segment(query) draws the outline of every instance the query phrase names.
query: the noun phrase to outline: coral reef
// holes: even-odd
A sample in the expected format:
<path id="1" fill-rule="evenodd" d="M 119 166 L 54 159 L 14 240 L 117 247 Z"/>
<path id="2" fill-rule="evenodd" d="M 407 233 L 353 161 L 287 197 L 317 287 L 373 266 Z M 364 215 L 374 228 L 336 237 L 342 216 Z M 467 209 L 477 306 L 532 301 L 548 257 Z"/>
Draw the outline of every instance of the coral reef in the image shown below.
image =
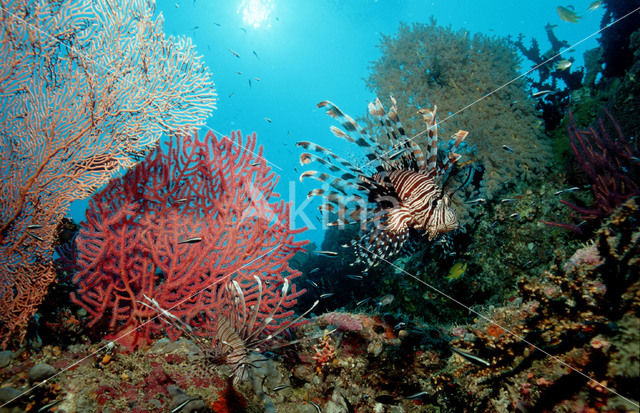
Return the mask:
<path id="1" fill-rule="evenodd" d="M 517 293 L 500 305 L 474 309 L 478 317 L 467 324 L 441 326 L 397 318 L 390 314 L 377 315 L 334 312 L 322 315 L 297 328 L 298 339 L 290 346 L 273 349 L 272 359 L 254 359 L 245 380 L 235 385 L 225 380 L 229 373 L 226 366 L 202 369 L 194 355 L 194 343 L 182 338 L 175 342 L 164 339 L 156 340 L 150 350 L 128 354 L 96 352 L 101 345 L 75 345 L 65 351 L 48 345 L 36 353 L 0 354 L 2 397 L 19 394 L 35 376 L 34 366 L 40 365 L 41 375 L 86 359 L 40 387 L 38 403 L 26 398 L 14 400 L 12 406 L 38 408 L 55 401 L 61 409 L 72 411 L 82 409 L 100 412 L 122 410 L 160 412 L 191 398 L 195 406 L 214 411 L 279 411 L 310 413 L 318 410 L 340 412 L 358 411 L 393 412 L 470 411 L 596 411 L 627 412 L 637 408 L 636 390 L 640 384 L 639 364 L 640 282 L 638 270 L 640 251 L 640 206 L 634 197 L 619 207 L 595 235 L 592 243 L 576 251 L 569 260 L 559 260 L 538 277 L 520 277 Z"/>
<path id="2" fill-rule="evenodd" d="M 433 19 L 430 24 L 401 25 L 396 36 L 382 36 L 379 47 L 383 56 L 371 66 L 372 73 L 366 83 L 378 96 L 392 95 L 398 100 L 399 113 L 407 130 L 417 134 L 424 129 L 415 113 L 419 108 L 431 106 L 435 101 L 439 106 L 439 124 L 446 134 L 459 129 L 472 130 L 466 142 L 472 146 L 477 168 L 484 171 L 481 181 L 481 197 L 491 198 L 507 187 L 519 181 L 533 182 L 539 179 L 549 166 L 551 149 L 543 136 L 534 108 L 534 103 L 526 94 L 524 80 L 518 80 L 518 59 L 514 49 L 506 40 L 479 34 L 472 35 L 462 30 L 456 32 L 449 28 L 439 27 Z"/>
<path id="3" fill-rule="evenodd" d="M 263 160 L 260 149 L 254 154 L 256 142 L 255 134 L 243 139 L 240 132 L 220 138 L 209 132 L 205 137 L 180 135 L 171 139 L 166 152 L 159 147 L 123 177 L 115 180 L 93 197 L 77 237 L 77 272 L 72 279 L 79 289 L 70 298 L 89 313 L 89 326 L 98 325 L 107 328 L 110 339 L 116 339 L 130 348 L 145 344 L 154 333 L 165 331 L 175 340 L 181 330 L 166 327 L 156 316 L 161 309 L 170 311 L 174 316 L 196 329 L 197 334 L 209 335 L 215 330 L 228 298 L 228 284 L 231 280 L 244 292 L 242 302 L 258 306 L 261 312 L 269 314 L 269 308 L 278 304 L 280 308 L 267 323 L 267 331 L 274 331 L 281 319 L 291 314 L 288 310 L 304 290 L 297 291 L 294 284 L 289 295 L 281 294 L 283 283 L 287 285 L 300 274 L 286 263 L 307 242 L 292 240 L 300 231 L 289 227 L 289 205 L 276 199 L 274 174 Z M 253 322 L 261 323 L 263 319 L 254 317 Z"/>

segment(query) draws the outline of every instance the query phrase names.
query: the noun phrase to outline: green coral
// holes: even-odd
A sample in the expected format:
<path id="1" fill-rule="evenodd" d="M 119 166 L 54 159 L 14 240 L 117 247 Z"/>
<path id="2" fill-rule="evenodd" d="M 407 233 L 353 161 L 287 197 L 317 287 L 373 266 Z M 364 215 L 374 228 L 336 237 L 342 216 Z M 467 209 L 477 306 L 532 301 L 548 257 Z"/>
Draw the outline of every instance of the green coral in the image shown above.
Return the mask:
<path id="1" fill-rule="evenodd" d="M 466 142 L 475 148 L 475 159 L 484 169 L 483 183 L 488 199 L 504 188 L 522 180 L 529 182 L 536 181 L 550 164 L 551 156 L 550 144 L 543 138 L 540 121 L 536 116 L 533 102 L 526 92 L 524 79 L 518 79 L 519 57 L 506 39 L 479 34 L 471 35 L 468 31 L 439 27 L 433 18 L 429 24 L 401 25 L 396 36 L 383 36 L 379 46 L 383 56 L 372 65 L 372 73 L 367 81 L 368 87 L 381 97 L 392 95 L 398 100 L 398 111 L 406 129 L 415 133 L 423 132 L 424 124 L 416 112 L 419 107 L 439 106 L 440 135 L 449 136 L 459 129 L 471 131 Z M 513 149 L 513 153 L 502 149 L 503 145 Z"/>

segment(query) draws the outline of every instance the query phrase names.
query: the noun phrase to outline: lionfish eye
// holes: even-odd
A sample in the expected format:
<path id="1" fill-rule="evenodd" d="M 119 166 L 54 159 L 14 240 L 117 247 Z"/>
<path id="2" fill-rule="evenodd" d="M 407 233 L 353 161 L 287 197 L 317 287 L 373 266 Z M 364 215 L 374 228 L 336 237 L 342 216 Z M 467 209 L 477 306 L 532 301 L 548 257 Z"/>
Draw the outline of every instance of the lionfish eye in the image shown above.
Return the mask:
<path id="1" fill-rule="evenodd" d="M 431 204 L 432 209 L 433 208 L 436 208 L 438 203 L 439 199 L 437 199 L 437 198 L 433 200 Z"/>

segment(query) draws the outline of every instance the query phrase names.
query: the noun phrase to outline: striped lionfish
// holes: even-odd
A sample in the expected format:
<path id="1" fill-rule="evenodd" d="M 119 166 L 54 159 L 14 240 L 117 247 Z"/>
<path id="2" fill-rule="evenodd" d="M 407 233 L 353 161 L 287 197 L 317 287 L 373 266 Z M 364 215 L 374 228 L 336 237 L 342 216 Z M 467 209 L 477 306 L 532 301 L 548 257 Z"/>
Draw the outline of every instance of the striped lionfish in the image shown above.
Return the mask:
<path id="1" fill-rule="evenodd" d="M 261 346 L 287 329 L 298 324 L 302 319 L 318 305 L 318 300 L 306 311 L 292 320 L 283 321 L 275 330 L 270 331 L 268 327 L 272 324 L 289 290 L 289 280 L 284 278 L 279 302 L 270 308 L 267 304 L 263 303 L 263 282 L 259 277 L 254 276 L 255 284 L 249 298 L 237 280 L 232 280 L 224 285 L 229 306 L 222 306 L 220 313 L 216 315 L 217 320 L 214 334 L 211 342 L 195 332 L 192 326 L 159 305 L 155 299 L 144 296 L 147 302 L 137 301 L 141 304 L 153 309 L 163 321 L 179 330 L 197 346 L 200 351 L 200 358 L 204 363 L 205 370 L 220 365 L 227 365 L 230 369 L 235 384 L 247 377 L 249 368 L 254 367 L 256 354 L 261 352 Z M 284 345 L 296 344 L 292 341 Z"/>
<path id="2" fill-rule="evenodd" d="M 451 168 L 461 156 L 454 152 L 467 136 L 468 132 L 460 130 L 452 136 L 453 144 L 442 162 L 438 158 L 438 134 L 436 118 L 436 108 L 419 110 L 426 124 L 427 150 L 425 154 L 419 145 L 406 135 L 397 113 L 396 100 L 391 96 L 392 105 L 387 113 L 378 98 L 369 104 L 368 109 L 391 146 L 384 145 L 368 133 L 354 120 L 329 101 L 322 101 L 316 106 L 326 109 L 328 115 L 339 121 L 344 130 L 331 125 L 330 129 L 334 135 L 364 148 L 368 165 L 373 165 L 372 173 L 368 174 L 351 162 L 312 142 L 298 142 L 297 146 L 320 155 L 305 152 L 299 156 L 302 166 L 316 160 L 338 176 L 312 170 L 303 172 L 299 178 L 311 177 L 327 184 L 328 188 L 313 189 L 307 196 L 321 196 L 326 200 L 319 209 L 338 214 L 338 220 L 328 225 L 339 225 L 360 223 L 363 233 L 358 241 L 352 241 L 357 262 L 362 262 L 369 268 L 399 253 L 405 244 L 415 234 L 426 234 L 429 240 L 458 228 L 459 224 L 455 211 L 451 206 L 450 196 L 444 193 L 441 186 Z M 367 209 L 374 212 L 370 217 L 366 215 Z"/>

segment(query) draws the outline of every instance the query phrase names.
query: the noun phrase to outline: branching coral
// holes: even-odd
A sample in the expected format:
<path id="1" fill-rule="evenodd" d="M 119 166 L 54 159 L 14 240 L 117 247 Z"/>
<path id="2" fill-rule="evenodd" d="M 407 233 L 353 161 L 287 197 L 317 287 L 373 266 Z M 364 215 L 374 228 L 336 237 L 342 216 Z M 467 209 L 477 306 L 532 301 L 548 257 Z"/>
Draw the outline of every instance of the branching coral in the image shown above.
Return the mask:
<path id="1" fill-rule="evenodd" d="M 538 120 L 535 115 L 534 104 L 527 96 L 524 89 L 524 81 L 518 80 L 517 66 L 519 62 L 513 48 L 506 40 L 479 34 L 471 36 L 468 32 L 439 27 L 433 19 L 430 24 L 401 25 L 397 36 L 383 36 L 379 46 L 383 56 L 373 64 L 368 86 L 379 96 L 393 95 L 399 102 L 399 114 L 408 130 L 420 133 L 424 128 L 415 112 L 420 108 L 431 106 L 435 101 L 439 106 L 441 127 L 448 131 L 463 129 L 473 130 L 466 141 L 475 147 L 477 163 L 485 170 L 482 180 L 486 197 L 492 197 L 503 188 L 520 180 L 530 181 L 538 176 L 547 168 L 550 158 L 550 148 L 542 137 Z"/>

